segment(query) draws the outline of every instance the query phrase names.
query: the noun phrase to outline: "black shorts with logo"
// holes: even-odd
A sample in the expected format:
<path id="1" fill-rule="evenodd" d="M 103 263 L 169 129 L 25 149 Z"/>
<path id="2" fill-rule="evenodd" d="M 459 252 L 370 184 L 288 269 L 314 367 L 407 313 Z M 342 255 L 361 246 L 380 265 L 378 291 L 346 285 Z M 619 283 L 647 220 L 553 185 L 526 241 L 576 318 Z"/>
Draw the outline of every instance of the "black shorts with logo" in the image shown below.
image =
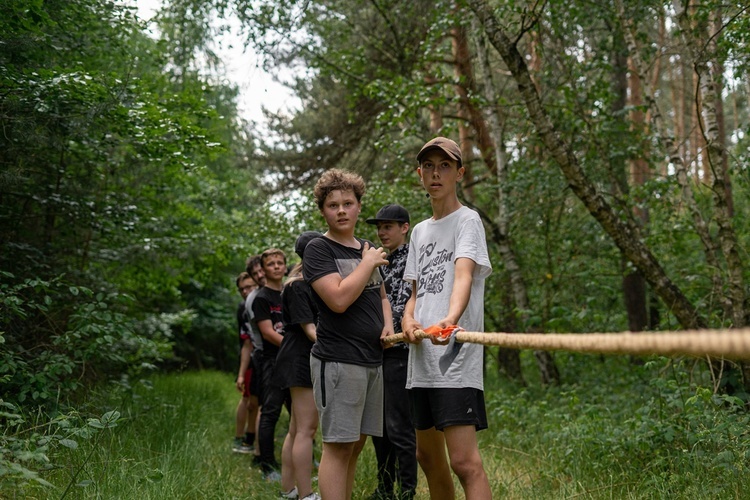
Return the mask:
<path id="1" fill-rule="evenodd" d="M 426 430 L 434 427 L 441 432 L 446 427 L 461 425 L 474 425 L 477 431 L 488 428 L 483 391 L 473 388 L 413 388 L 408 391 L 411 405 L 411 414 L 416 430 Z"/>

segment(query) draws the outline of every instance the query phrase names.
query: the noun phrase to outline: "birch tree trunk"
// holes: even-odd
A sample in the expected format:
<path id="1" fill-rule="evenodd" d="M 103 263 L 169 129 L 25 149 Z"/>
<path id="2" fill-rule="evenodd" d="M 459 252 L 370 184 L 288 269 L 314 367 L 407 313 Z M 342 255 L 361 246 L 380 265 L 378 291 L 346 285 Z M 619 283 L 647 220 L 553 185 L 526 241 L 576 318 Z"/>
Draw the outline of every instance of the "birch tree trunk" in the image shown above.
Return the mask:
<path id="1" fill-rule="evenodd" d="M 680 289 L 674 284 L 641 238 L 639 230 L 628 218 L 620 217 L 590 179 L 585 175 L 573 150 L 562 138 L 552 122 L 531 79 L 525 60 L 518 50 L 516 43 L 510 39 L 498 21 L 486 0 L 468 0 L 468 4 L 479 19 L 491 43 L 499 53 L 512 74 L 540 139 L 559 166 L 570 188 L 627 258 L 642 272 L 657 294 L 685 328 L 702 328 L 707 324 Z"/>
<path id="2" fill-rule="evenodd" d="M 718 97 L 716 101 L 717 135 L 717 139 L 723 151 L 726 151 L 726 143 L 725 116 L 722 96 L 724 87 L 724 79 L 723 77 L 725 69 L 723 63 L 717 54 L 714 58 L 716 66 L 716 94 Z M 732 191 L 732 185 L 729 170 L 728 154 L 723 154 L 721 168 L 724 178 L 727 206 L 727 210 L 730 217 L 734 217 L 734 207 Z M 719 7 L 713 12 L 712 29 L 714 33 L 718 33 L 723 29 L 721 8 Z M 717 44 L 717 37 L 711 36 L 708 46 L 711 53 L 716 54 L 718 49 Z"/>
<path id="3" fill-rule="evenodd" d="M 684 105 L 685 101 L 684 82 L 682 76 L 682 65 L 680 56 L 672 56 L 680 58 L 678 60 L 670 63 L 669 68 L 670 68 L 669 75 L 672 94 L 672 103 L 674 116 L 673 129 L 673 137 L 684 137 L 685 123 L 685 112 Z M 685 146 L 683 141 L 678 141 L 676 154 L 682 159 L 685 155 Z M 668 174 L 666 164 L 662 173 L 666 177 Z M 631 43 L 634 47 L 635 40 Z M 651 122 L 655 122 L 652 117 Z"/>
<path id="4" fill-rule="evenodd" d="M 710 179 L 710 173 L 704 176 L 704 172 L 709 172 L 703 159 L 703 155 L 704 147 L 701 132 L 703 125 L 701 122 L 700 110 L 701 104 L 700 102 L 699 81 L 698 75 L 687 66 L 692 83 L 692 93 L 693 99 L 691 103 L 691 131 L 689 143 L 690 145 L 692 171 L 693 177 L 696 183 L 703 182 L 709 185 Z"/>
<path id="5" fill-rule="evenodd" d="M 724 281 L 721 272 L 721 267 L 717 254 L 718 246 L 709 232 L 708 224 L 704 218 L 695 199 L 692 188 L 693 184 L 688 169 L 688 165 L 683 156 L 685 150 L 678 145 L 683 141 L 676 140 L 675 135 L 671 134 L 655 98 L 653 88 L 646 88 L 644 94 L 649 106 L 649 112 L 653 125 L 653 130 L 657 133 L 675 171 L 676 178 L 681 190 L 682 199 L 692 218 L 693 226 L 703 245 L 705 258 L 711 270 L 712 292 L 725 310 L 729 311 L 729 302 L 722 299 Z M 640 56 L 640 51 L 630 18 L 625 14 L 623 3 L 617 0 L 616 4 L 619 16 L 627 42 L 632 63 L 632 71 L 638 74 L 641 82 L 645 82 L 647 72 L 645 63 Z M 684 125 L 685 107 L 682 105 L 676 117 L 676 129 Z M 684 86 L 680 85 L 677 90 L 679 94 L 677 103 L 684 103 Z M 681 73 L 687 67 L 681 56 L 679 66 Z M 678 81 L 685 82 L 685 75 L 681 75 Z"/>
<path id="6" fill-rule="evenodd" d="M 698 36 L 705 32 L 693 28 L 688 12 L 680 1 L 673 2 L 684 43 L 690 54 L 698 80 L 698 87 L 696 93 L 699 97 L 695 101 L 700 105 L 698 122 L 701 126 L 701 135 L 706 144 L 707 153 L 705 157 L 710 167 L 712 178 L 712 190 L 714 205 L 714 217 L 718 227 L 718 236 L 720 247 L 726 263 L 728 282 L 728 298 L 730 302 L 730 315 L 733 327 L 738 328 L 746 325 L 746 296 L 743 273 L 743 264 L 729 206 L 726 174 L 724 170 L 725 153 L 722 140 L 719 136 L 719 127 L 717 115 L 717 102 L 722 98 L 717 91 L 717 83 L 722 75 L 715 73 L 717 66 L 715 59 L 710 62 L 707 55 L 699 51 L 699 47 L 706 45 L 705 41 Z M 713 39 L 720 34 L 715 33 L 708 39 Z"/>
<path id="7" fill-rule="evenodd" d="M 482 93 L 488 105 L 485 113 L 494 146 L 494 150 L 498 191 L 498 212 L 495 225 L 496 241 L 506 269 L 510 277 L 511 287 L 516 313 L 526 317 L 531 309 L 526 285 L 522 272 L 511 243 L 507 186 L 507 165 L 503 133 L 505 120 L 502 111 L 496 104 L 498 100 L 496 95 L 492 72 L 487 55 L 486 44 L 477 21 L 473 18 L 472 23 L 482 77 Z M 550 353 L 538 350 L 534 352 L 541 375 L 541 379 L 544 384 L 559 384 L 560 380 L 559 371 Z M 514 349 L 502 349 L 499 358 L 517 360 L 520 352 Z"/>

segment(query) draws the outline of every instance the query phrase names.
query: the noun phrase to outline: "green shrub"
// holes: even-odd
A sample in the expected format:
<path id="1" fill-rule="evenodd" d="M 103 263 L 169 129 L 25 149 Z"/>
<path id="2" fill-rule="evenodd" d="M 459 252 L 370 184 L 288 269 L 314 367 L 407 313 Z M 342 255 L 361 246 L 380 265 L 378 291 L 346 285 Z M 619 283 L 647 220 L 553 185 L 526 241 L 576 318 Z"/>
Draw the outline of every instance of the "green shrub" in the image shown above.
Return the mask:
<path id="1" fill-rule="evenodd" d="M 87 381 L 96 380 L 100 375 L 103 380 L 123 374 L 133 375 L 153 367 L 155 363 L 170 355 L 171 349 L 169 333 L 157 328 L 150 330 L 141 327 L 146 321 L 137 322 L 116 311 L 117 303 L 128 298 L 115 294 L 94 293 L 88 288 L 66 283 L 62 275 L 48 280 L 27 279 L 14 283 L 14 275 L 4 272 L 0 284 L 0 360 L 1 397 L 7 402 L 30 407 L 39 406 L 52 409 L 70 400 Z M 178 321 L 183 318 L 161 320 L 161 322 Z"/>
<path id="2" fill-rule="evenodd" d="M 102 430 L 111 429 L 117 426 L 120 415 L 117 411 L 108 411 L 100 417 L 84 418 L 75 411 L 54 416 L 36 413 L 32 422 L 22 409 L 11 403 L 0 400 L 0 417 L 4 423 L 3 432 L 0 436 L 0 490 L 7 491 L 28 492 L 39 487 L 53 488 L 53 485 L 41 477 L 40 473 L 60 466 L 50 460 L 49 456 L 62 448 L 77 450 L 80 442 L 91 440 L 85 460 L 70 472 L 69 481 L 60 498 L 64 498 L 74 484 L 81 486 L 86 483 L 77 483 L 79 475 L 97 447 Z"/>
<path id="3" fill-rule="evenodd" d="M 491 424 L 492 442 L 512 449 L 523 450 L 541 463 L 542 470 L 535 483 L 536 491 L 574 496 L 599 490 L 605 483 L 607 495 L 661 497 L 742 497 L 744 480 L 750 472 L 750 417 L 742 400 L 732 396 L 717 394 L 704 382 L 711 379 L 701 363 L 656 358 L 641 365 L 632 363 L 626 357 L 602 357 L 568 354 L 561 354 L 556 357 L 567 380 L 559 387 L 515 387 L 488 391 L 487 406 Z M 528 467 L 538 467 L 539 463 L 531 463 Z"/>

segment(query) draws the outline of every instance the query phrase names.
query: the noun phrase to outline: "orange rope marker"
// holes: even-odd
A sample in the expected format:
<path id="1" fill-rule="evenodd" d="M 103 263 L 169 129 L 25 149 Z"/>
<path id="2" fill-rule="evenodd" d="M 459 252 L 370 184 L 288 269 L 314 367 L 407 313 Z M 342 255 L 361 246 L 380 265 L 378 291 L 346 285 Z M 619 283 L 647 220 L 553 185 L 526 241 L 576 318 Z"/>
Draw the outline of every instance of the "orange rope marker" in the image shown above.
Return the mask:
<path id="1" fill-rule="evenodd" d="M 425 335 L 435 337 L 441 340 L 445 340 L 449 339 L 451 335 L 460 331 L 464 330 L 457 325 L 449 325 L 443 329 L 438 325 L 433 325 L 429 327 L 424 329 L 423 331 Z"/>

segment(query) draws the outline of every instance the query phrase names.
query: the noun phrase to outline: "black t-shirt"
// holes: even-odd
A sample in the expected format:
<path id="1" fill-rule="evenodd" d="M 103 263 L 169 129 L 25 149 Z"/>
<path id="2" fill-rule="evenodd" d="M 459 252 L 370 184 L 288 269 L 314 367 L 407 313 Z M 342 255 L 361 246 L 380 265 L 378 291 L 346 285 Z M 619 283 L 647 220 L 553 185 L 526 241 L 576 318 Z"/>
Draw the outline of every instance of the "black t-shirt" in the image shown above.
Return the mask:
<path id="1" fill-rule="evenodd" d="M 287 284 L 282 291 L 282 312 L 285 334 L 277 360 L 287 354 L 292 357 L 296 355 L 309 357 L 313 343 L 307 336 L 300 325 L 304 323 L 317 323 L 317 307 L 312 296 L 312 289 L 302 278 Z"/>
<path id="2" fill-rule="evenodd" d="M 262 287 L 253 301 L 252 308 L 256 324 L 264 320 L 270 320 L 275 331 L 281 335 L 284 335 L 282 315 L 281 292 L 267 287 Z M 275 358 L 280 348 L 263 338 L 263 356 L 268 357 Z"/>
<path id="3" fill-rule="evenodd" d="M 312 354 L 321 359 L 365 366 L 378 366 L 382 364 L 382 347 L 379 340 L 384 326 L 384 319 L 380 292 L 383 280 L 379 269 L 375 269 L 361 295 L 342 313 L 333 312 L 313 290 L 312 294 L 319 311 L 319 319 L 317 327 L 317 340 L 312 349 Z M 360 248 L 356 249 L 344 246 L 326 237 L 313 239 L 306 247 L 303 262 L 303 274 L 307 282 L 312 285 L 316 280 L 333 273 L 337 273 L 344 279 L 354 270 L 361 261 L 362 248 L 366 240 L 357 239 L 360 243 Z"/>
<path id="4" fill-rule="evenodd" d="M 314 343 L 307 336 L 300 324 L 305 323 L 316 324 L 318 315 L 316 305 L 312 296 L 311 286 L 301 279 L 296 279 L 286 284 L 282 291 L 282 312 L 285 334 L 277 358 L 277 370 L 292 370 L 292 364 L 296 362 L 303 363 L 309 367 L 309 358 L 311 349 Z"/>

